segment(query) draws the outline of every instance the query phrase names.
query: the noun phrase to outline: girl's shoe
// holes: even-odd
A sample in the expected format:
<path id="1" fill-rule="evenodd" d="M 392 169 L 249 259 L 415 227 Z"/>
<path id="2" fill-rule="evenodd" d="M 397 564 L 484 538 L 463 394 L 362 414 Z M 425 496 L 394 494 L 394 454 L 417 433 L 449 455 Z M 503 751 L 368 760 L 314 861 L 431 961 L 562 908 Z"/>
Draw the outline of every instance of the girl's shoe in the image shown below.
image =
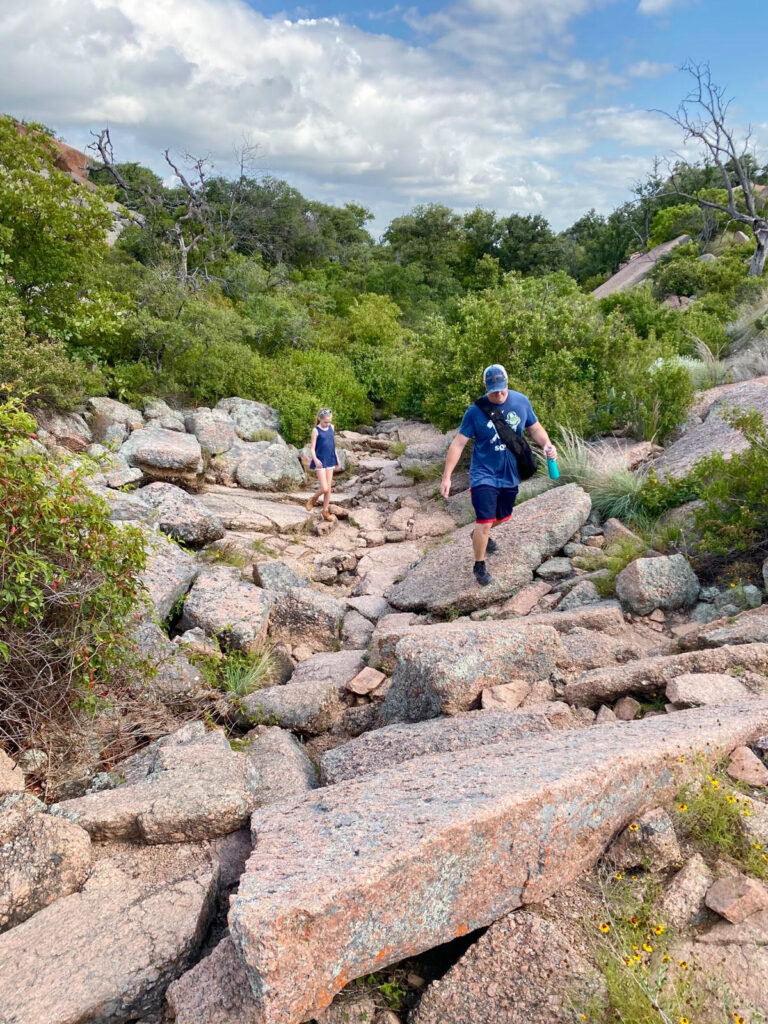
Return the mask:
<path id="1" fill-rule="evenodd" d="M 305 507 L 306 511 L 311 511 L 315 505 L 318 500 L 313 496 L 306 502 Z"/>
<path id="2" fill-rule="evenodd" d="M 323 509 L 322 514 L 322 518 L 327 521 L 334 521 L 334 517 L 332 513 L 327 509 Z"/>

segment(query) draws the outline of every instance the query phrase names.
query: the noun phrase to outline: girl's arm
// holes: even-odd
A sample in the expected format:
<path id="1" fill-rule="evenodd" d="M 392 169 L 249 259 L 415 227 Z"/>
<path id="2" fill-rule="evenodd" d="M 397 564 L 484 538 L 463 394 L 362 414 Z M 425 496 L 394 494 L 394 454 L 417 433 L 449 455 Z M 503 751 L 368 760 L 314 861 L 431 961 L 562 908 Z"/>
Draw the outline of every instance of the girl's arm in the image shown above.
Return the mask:
<path id="1" fill-rule="evenodd" d="M 315 451 L 318 434 L 316 426 L 311 433 L 310 445 L 311 455 L 311 460 L 314 461 L 316 460 L 316 451 Z"/>

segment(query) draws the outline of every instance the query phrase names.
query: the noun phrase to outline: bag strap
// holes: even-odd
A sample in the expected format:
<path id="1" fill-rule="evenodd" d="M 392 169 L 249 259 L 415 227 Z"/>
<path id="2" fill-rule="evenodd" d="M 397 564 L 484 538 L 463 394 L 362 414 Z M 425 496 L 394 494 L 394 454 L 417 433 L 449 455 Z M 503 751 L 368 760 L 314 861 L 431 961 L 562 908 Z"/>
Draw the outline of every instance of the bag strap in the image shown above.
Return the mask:
<path id="1" fill-rule="evenodd" d="M 487 416 L 492 420 L 501 439 L 516 456 L 522 453 L 525 447 L 524 439 L 507 423 L 499 408 L 494 406 L 485 395 L 475 401 L 475 405 Z"/>

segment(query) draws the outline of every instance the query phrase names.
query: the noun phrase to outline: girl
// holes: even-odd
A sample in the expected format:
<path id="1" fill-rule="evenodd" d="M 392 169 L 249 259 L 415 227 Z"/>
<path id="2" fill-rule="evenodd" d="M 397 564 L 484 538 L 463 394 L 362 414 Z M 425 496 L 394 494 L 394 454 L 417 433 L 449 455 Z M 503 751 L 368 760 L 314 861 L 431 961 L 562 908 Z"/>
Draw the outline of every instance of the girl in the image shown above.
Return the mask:
<path id="1" fill-rule="evenodd" d="M 311 510 L 322 494 L 323 500 L 323 506 L 322 513 L 323 519 L 330 521 L 333 517 L 329 510 L 334 469 L 340 468 L 335 451 L 334 430 L 331 424 L 332 418 L 332 411 L 328 408 L 321 408 L 317 415 L 316 424 L 312 431 L 310 443 L 311 454 L 310 467 L 316 470 L 318 481 L 318 490 L 306 504 L 307 511 Z"/>

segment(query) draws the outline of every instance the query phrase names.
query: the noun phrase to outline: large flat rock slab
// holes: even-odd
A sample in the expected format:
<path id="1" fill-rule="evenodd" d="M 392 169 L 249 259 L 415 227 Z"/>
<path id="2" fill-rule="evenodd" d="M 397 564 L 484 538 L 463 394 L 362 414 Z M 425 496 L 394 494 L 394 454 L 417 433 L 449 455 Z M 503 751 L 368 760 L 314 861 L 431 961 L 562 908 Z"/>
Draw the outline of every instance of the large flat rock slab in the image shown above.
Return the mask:
<path id="1" fill-rule="evenodd" d="M 719 452 L 728 457 L 747 448 L 747 442 L 742 433 L 729 425 L 722 416 L 727 410 L 736 409 L 740 411 L 757 410 L 764 420 L 768 420 L 768 383 L 752 380 L 729 386 L 711 405 L 705 413 L 701 422 L 690 424 L 683 435 L 665 450 L 654 464 L 660 476 L 668 478 L 679 478 L 685 475 L 698 461 L 714 452 Z"/>
<path id="2" fill-rule="evenodd" d="M 100 861 L 81 892 L 62 898 L 0 937 L 0 1021 L 9 1024 L 114 1024 L 156 1017 L 168 983 L 184 971 L 201 942 L 214 913 L 219 868 L 197 849 L 177 847 L 165 850 L 162 857 L 132 855 L 133 865 L 112 858 Z"/>
<path id="3" fill-rule="evenodd" d="M 197 499 L 216 517 L 221 521 L 227 530 L 254 531 L 272 533 L 287 533 L 305 530 L 311 518 L 306 510 L 288 502 L 271 500 L 260 497 L 256 493 L 241 489 L 217 485 L 208 487 L 203 493 L 197 495 Z"/>
<path id="4" fill-rule="evenodd" d="M 363 734 L 323 754 L 320 762 L 322 782 L 328 785 L 380 772 L 386 769 L 424 755 L 462 751 L 501 742 L 522 739 L 531 735 L 581 727 L 582 723 L 565 703 L 553 701 L 528 708 L 508 711 L 486 710 L 471 711 L 451 717 L 443 717 L 415 723 L 389 725 Z"/>
<path id="5" fill-rule="evenodd" d="M 259 1024 L 294 1024 L 317 1014 L 348 981 L 487 925 L 521 905 L 542 900 L 592 865 L 616 833 L 638 815 L 672 795 L 679 783 L 673 772 L 681 755 L 717 758 L 739 744 L 752 742 L 768 728 L 768 700 L 762 699 L 620 725 L 610 725 L 503 743 L 464 752 L 432 755 L 256 812 L 251 823 L 257 842 L 229 911 L 230 932 L 242 956 L 257 1005 Z"/>
<path id="6" fill-rule="evenodd" d="M 592 292 L 593 296 L 597 299 L 619 292 L 630 290 L 643 282 L 648 276 L 658 261 L 679 245 L 690 241 L 690 236 L 685 234 L 656 246 L 647 252 L 636 255 L 632 258 L 612 276 Z"/>
<path id="7" fill-rule="evenodd" d="M 403 610 L 423 610 L 444 614 L 450 611 L 468 612 L 494 604 L 512 595 L 531 581 L 533 572 L 546 558 L 556 553 L 585 522 L 591 509 L 591 502 L 587 493 L 573 483 L 552 489 L 517 506 L 510 521 L 493 531 L 500 549 L 498 553 L 488 558 L 488 566 L 495 580 L 487 587 L 479 587 L 472 575 L 473 557 L 470 536 L 473 526 L 464 527 L 454 533 L 448 543 L 436 545 L 389 593 L 387 598 L 394 607 Z"/>
<path id="8" fill-rule="evenodd" d="M 729 621 L 713 623 L 700 631 L 697 636 L 697 641 L 700 645 L 713 647 L 733 644 L 752 643 L 768 643 L 768 604 L 761 607 L 744 612 Z"/>
<path id="9" fill-rule="evenodd" d="M 725 673 L 733 669 L 738 673 L 746 671 L 768 675 L 768 644 L 726 645 L 716 648 L 660 657 L 645 658 L 625 665 L 587 671 L 565 686 L 565 699 L 571 704 L 588 706 L 611 701 L 617 697 L 629 693 L 645 694 L 664 690 L 667 684 L 680 675 L 692 673 Z"/>

